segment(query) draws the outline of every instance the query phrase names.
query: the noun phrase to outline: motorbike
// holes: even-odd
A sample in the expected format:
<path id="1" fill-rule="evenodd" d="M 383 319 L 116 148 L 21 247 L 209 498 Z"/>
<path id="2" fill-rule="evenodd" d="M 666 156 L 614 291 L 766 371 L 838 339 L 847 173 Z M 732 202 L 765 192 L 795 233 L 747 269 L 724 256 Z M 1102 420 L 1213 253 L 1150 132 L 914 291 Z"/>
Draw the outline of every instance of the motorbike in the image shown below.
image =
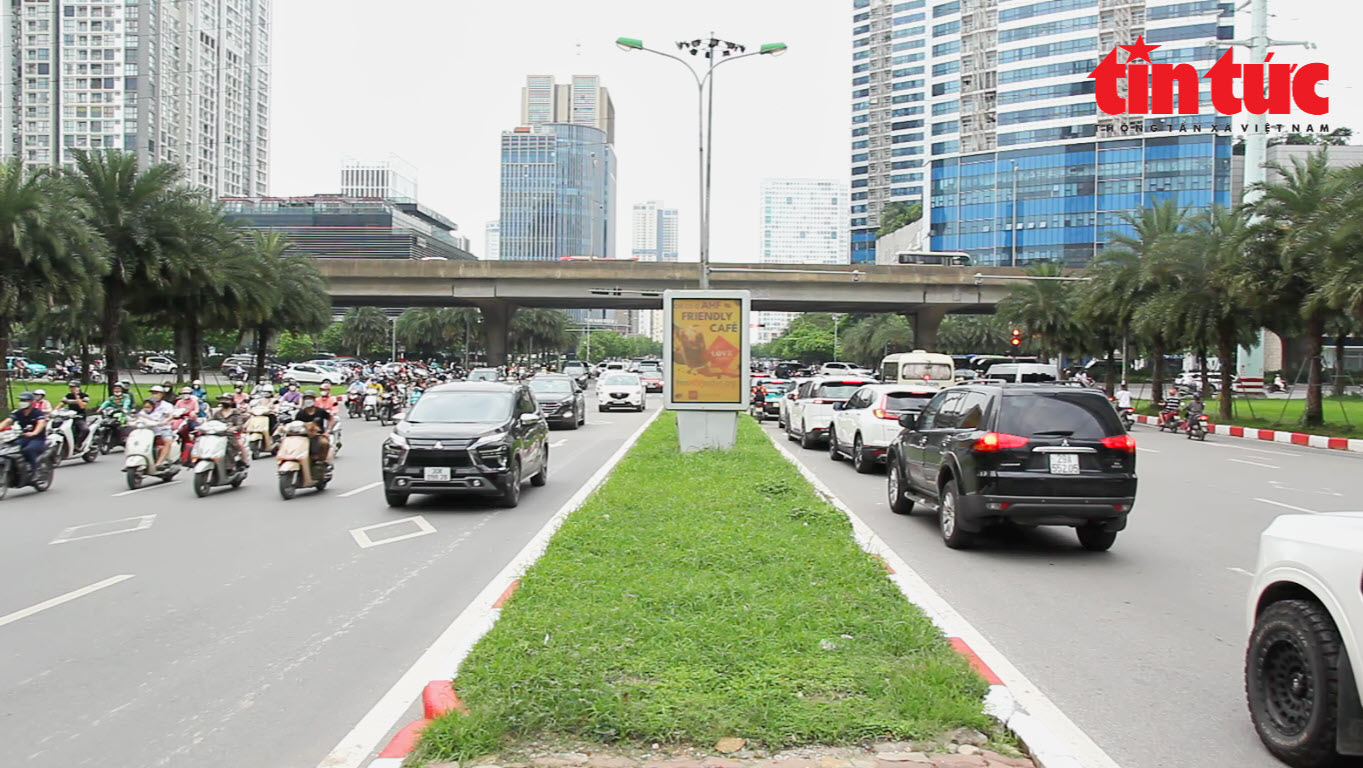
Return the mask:
<path id="1" fill-rule="evenodd" d="M 1119 416 L 1124 427 L 1128 432 L 1132 429 L 1136 420 L 1134 410 L 1133 408 L 1119 408 Z"/>
<path id="2" fill-rule="evenodd" d="M 115 448 L 123 447 L 124 442 L 123 427 L 126 423 L 126 412 L 112 407 L 101 409 L 98 414 L 99 418 L 90 424 L 90 432 L 93 437 L 93 444 L 100 454 L 107 455 Z"/>
<path id="3" fill-rule="evenodd" d="M 179 440 L 173 429 L 169 438 L 172 442 L 170 458 L 166 464 L 156 465 L 157 450 L 155 444 L 154 422 L 140 415 L 133 418 L 125 447 L 126 456 L 124 470 L 127 484 L 130 490 L 137 490 L 148 476 L 155 477 L 166 483 L 176 476 L 182 467 L 181 462 L 174 460 L 180 450 Z M 183 418 L 184 414 L 183 409 L 176 409 L 177 418 Z"/>
<path id="4" fill-rule="evenodd" d="M 1188 439 L 1196 439 L 1204 441 L 1209 430 L 1209 417 L 1205 414 L 1201 414 L 1191 419 L 1190 419 L 1187 425 L 1187 435 Z"/>
<path id="5" fill-rule="evenodd" d="M 346 408 L 350 418 L 357 418 L 363 415 L 362 409 L 363 405 L 361 395 L 350 393 L 346 395 Z"/>
<path id="6" fill-rule="evenodd" d="M 396 423 L 397 419 L 395 415 L 399 412 L 397 392 L 387 392 L 383 397 L 381 401 L 378 405 L 378 416 L 381 426 L 386 426 L 390 423 Z"/>
<path id="7" fill-rule="evenodd" d="M 291 500 L 299 489 L 315 488 L 319 491 L 324 490 L 332 478 L 334 465 L 334 447 L 331 451 L 325 466 L 321 471 L 311 461 L 311 445 L 306 423 L 296 421 L 287 424 L 277 454 L 279 485 L 280 494 L 284 500 Z"/>
<path id="8" fill-rule="evenodd" d="M 253 459 L 258 458 L 265 453 L 266 437 L 270 434 L 269 417 L 272 411 L 270 403 L 265 400 L 258 400 L 251 404 L 249 411 L 250 415 L 244 427 L 243 431 L 246 436 L 247 447 Z"/>
<path id="9" fill-rule="evenodd" d="M 228 455 L 229 442 L 233 439 L 230 427 L 222 421 L 214 419 L 201 424 L 196 430 L 197 434 L 192 453 L 194 478 L 193 485 L 195 495 L 201 498 L 208 495 L 212 488 L 229 485 L 234 489 L 240 487 L 246 478 L 248 467 L 241 455 L 229 460 Z"/>
<path id="10" fill-rule="evenodd" d="M 1166 431 L 1176 433 L 1183 427 L 1183 421 L 1180 415 L 1175 412 L 1161 412 L 1157 427 L 1159 431 Z"/>
<path id="11" fill-rule="evenodd" d="M 36 473 L 29 465 L 28 461 L 22 454 L 20 446 L 17 440 L 21 433 L 17 428 L 0 434 L 0 499 L 4 498 L 10 489 L 31 486 L 38 492 L 44 492 L 50 488 L 56 466 L 54 441 L 49 439 L 39 459 Z"/>
<path id="12" fill-rule="evenodd" d="M 378 416 L 379 400 L 379 396 L 373 392 L 368 392 L 363 396 L 362 405 L 362 412 L 366 422 Z"/>
<path id="13" fill-rule="evenodd" d="M 79 456 L 86 464 L 96 460 L 101 455 L 94 437 L 102 418 L 98 415 L 90 417 L 87 422 L 88 429 L 84 438 L 78 446 L 74 436 L 74 420 L 77 416 L 76 411 L 64 408 L 53 410 L 50 416 L 48 444 L 55 447 L 55 461 L 59 464 Z"/>

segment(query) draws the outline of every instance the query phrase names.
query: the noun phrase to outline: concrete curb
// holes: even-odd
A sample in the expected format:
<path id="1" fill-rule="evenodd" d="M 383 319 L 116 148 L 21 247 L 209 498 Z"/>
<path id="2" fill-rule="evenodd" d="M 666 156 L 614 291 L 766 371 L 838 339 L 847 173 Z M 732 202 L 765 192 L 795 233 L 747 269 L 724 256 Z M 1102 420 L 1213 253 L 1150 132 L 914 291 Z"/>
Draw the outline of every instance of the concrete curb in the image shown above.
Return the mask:
<path id="1" fill-rule="evenodd" d="M 890 578 L 910 602 L 918 606 L 943 633 L 951 644 L 990 685 L 984 700 L 984 710 L 1009 728 L 1026 746 L 1033 760 L 1042 768 L 1119 768 L 1117 764 L 1044 695 L 1039 689 L 939 594 L 934 590 L 849 507 L 769 432 L 773 445 L 831 504 L 849 517 L 858 546 L 884 564 Z"/>
<path id="2" fill-rule="evenodd" d="M 1352 439 L 1309 434 L 1305 433 L 1280 431 L 1221 424 L 1211 424 L 1211 434 L 1318 448 L 1363 453 L 1363 439 Z M 1157 417 L 1136 414 L 1136 420 L 1140 423 L 1156 427 L 1158 422 Z"/>

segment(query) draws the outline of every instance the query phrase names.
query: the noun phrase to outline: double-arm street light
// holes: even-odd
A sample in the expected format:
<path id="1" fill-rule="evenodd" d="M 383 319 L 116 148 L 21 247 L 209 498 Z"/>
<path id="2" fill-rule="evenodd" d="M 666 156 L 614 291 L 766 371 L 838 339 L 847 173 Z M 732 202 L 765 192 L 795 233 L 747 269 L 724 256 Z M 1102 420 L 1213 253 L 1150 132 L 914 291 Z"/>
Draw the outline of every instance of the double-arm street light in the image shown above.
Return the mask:
<path id="1" fill-rule="evenodd" d="M 757 51 L 748 51 L 743 45 L 718 39 L 712 33 L 708 38 L 676 42 L 678 51 L 686 51 L 693 57 L 703 55 L 708 61 L 703 74 L 681 56 L 645 47 L 641 40 L 623 37 L 616 39 L 617 46 L 626 51 L 647 51 L 679 62 L 692 74 L 698 89 L 698 128 L 700 223 L 700 289 L 709 289 L 709 235 L 711 155 L 712 144 L 714 69 L 722 63 L 759 55 L 779 55 L 788 49 L 784 43 L 763 44 Z"/>

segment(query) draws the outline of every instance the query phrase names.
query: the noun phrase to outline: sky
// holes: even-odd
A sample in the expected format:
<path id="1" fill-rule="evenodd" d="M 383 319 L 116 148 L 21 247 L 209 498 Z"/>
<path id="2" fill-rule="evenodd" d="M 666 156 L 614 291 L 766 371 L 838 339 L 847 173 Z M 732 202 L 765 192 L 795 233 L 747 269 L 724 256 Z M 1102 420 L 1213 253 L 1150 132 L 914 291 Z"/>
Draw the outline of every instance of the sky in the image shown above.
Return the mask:
<path id="1" fill-rule="evenodd" d="M 278 196 L 337 192 L 342 162 L 399 156 L 418 169 L 418 200 L 455 221 L 478 257 L 484 254 L 484 225 L 498 216 L 500 133 L 519 124 L 520 92 L 527 74 L 554 74 L 562 83 L 575 74 L 599 74 L 616 107 L 617 201 L 617 256 L 629 254 L 631 206 L 653 199 L 679 209 L 682 261 L 695 261 L 698 242 L 697 100 L 695 83 L 679 63 L 649 53 L 620 51 L 613 43 L 618 36 L 640 38 L 648 47 L 675 53 L 676 40 L 715 36 L 755 48 L 766 42 L 785 42 L 790 50 L 780 57 L 758 56 L 725 65 L 716 75 L 711 248 L 715 261 L 756 261 L 760 232 L 760 185 L 763 178 L 850 178 L 851 0 L 693 0 L 683 3 L 648 0 L 523 0 L 514 4 L 465 0 L 277 0 L 274 4 L 270 194 Z M 1320 61 L 1330 65 L 1331 81 L 1319 89 L 1331 99 L 1330 124 L 1363 130 L 1363 56 L 1356 55 L 1363 0 L 1269 0 L 1271 37 L 1282 40 L 1311 40 L 1318 48 L 1277 47 L 1274 63 Z M 1237 14 L 1237 36 L 1248 37 L 1248 12 Z"/>

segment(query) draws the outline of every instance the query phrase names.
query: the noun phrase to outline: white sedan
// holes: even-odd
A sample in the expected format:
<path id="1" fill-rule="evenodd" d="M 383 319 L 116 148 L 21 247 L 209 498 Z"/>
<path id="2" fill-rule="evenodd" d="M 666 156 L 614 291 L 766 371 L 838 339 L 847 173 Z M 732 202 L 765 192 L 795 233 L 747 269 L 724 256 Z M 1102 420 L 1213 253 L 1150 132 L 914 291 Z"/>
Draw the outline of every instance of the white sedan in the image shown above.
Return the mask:
<path id="1" fill-rule="evenodd" d="M 1363 592 L 1359 591 L 1363 560 L 1363 512 L 1345 512 L 1329 514 L 1279 516 L 1261 535 L 1257 567 L 1247 606 L 1251 632 L 1246 653 L 1245 684 L 1251 719 L 1264 745 L 1279 759 L 1295 768 L 1335 765 L 1336 755 L 1363 756 L 1363 704 L 1358 693 L 1363 687 Z"/>
<path id="2" fill-rule="evenodd" d="M 886 449 L 898 436 L 902 429 L 897 420 L 904 413 L 921 411 L 939 390 L 935 385 L 869 384 L 857 390 L 845 403 L 835 404 L 829 431 L 829 453 L 832 460 L 841 461 L 844 455 L 850 458 L 856 471 L 863 474 L 873 472 L 877 465 L 885 462 Z"/>
<path id="3" fill-rule="evenodd" d="M 627 408 L 639 411 L 645 410 L 645 387 L 639 374 L 615 370 L 608 370 L 599 378 L 596 388 L 596 397 L 598 404 L 598 410 L 604 412 L 613 408 Z"/>
<path id="4" fill-rule="evenodd" d="M 346 373 L 314 364 L 301 363 L 289 366 L 283 373 L 283 377 L 286 381 L 291 379 L 300 384 L 319 384 L 326 383 L 334 385 L 344 384 L 347 379 Z"/>

